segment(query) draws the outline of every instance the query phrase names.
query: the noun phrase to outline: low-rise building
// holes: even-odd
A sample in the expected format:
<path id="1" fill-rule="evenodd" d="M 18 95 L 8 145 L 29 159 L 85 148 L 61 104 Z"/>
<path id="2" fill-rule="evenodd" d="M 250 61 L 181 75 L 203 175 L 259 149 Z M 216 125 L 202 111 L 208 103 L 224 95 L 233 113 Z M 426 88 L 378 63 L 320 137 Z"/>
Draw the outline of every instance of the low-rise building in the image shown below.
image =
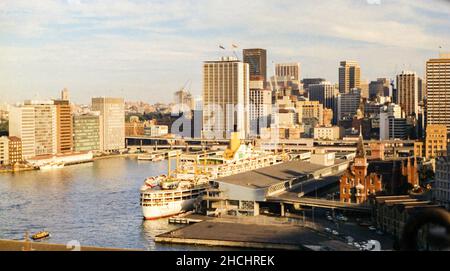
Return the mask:
<path id="1" fill-rule="evenodd" d="M 335 140 L 342 139 L 344 135 L 344 130 L 339 126 L 324 126 L 320 127 L 315 127 L 314 130 L 314 139 L 319 140 Z"/>
<path id="2" fill-rule="evenodd" d="M 9 139 L 9 163 L 12 165 L 19 164 L 23 162 L 22 146 L 22 142 L 20 138 L 12 136 L 11 136 L 7 139 Z"/>
<path id="3" fill-rule="evenodd" d="M 423 201 L 413 198 L 408 195 L 402 195 L 400 196 L 378 196 L 374 198 L 373 205 L 374 220 L 377 228 L 394 236 L 395 239 L 400 240 L 402 237 L 405 226 L 411 216 L 412 216 L 418 212 L 428 208 L 436 208 L 437 206 L 428 201 Z M 424 240 L 423 236 L 418 239 L 420 240 Z"/>
<path id="4" fill-rule="evenodd" d="M 450 146 L 447 151 L 447 155 L 445 156 L 439 157 L 436 161 L 435 183 L 432 189 L 433 198 L 437 204 L 444 206 L 448 210 L 450 210 Z"/>
<path id="5" fill-rule="evenodd" d="M 149 125 L 149 126 L 144 128 L 144 134 L 145 136 L 154 137 L 159 137 L 167 135 L 169 133 L 169 129 L 168 126 L 164 125 Z"/>

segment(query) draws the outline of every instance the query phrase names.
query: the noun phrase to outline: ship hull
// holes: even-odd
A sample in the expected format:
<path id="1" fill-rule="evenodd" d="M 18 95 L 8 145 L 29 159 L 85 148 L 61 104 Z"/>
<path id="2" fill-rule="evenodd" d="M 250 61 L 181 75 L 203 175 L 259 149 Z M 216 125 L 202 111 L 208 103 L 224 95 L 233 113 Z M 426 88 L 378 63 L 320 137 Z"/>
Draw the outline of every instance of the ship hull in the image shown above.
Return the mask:
<path id="1" fill-rule="evenodd" d="M 168 217 L 192 210 L 194 209 L 194 203 L 195 199 L 188 199 L 184 200 L 166 203 L 165 205 L 161 206 L 142 206 L 143 215 L 145 220 L 153 220 L 161 218 Z"/>

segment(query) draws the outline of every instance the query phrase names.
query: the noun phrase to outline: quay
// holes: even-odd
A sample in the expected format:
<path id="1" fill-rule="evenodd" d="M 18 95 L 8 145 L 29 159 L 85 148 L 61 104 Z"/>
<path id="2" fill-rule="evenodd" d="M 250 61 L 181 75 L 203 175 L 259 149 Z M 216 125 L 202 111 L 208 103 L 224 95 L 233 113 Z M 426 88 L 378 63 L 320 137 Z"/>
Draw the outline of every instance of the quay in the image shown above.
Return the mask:
<path id="1" fill-rule="evenodd" d="M 353 251 L 357 249 L 337 239 L 331 239 L 321 233 L 310 228 L 287 222 L 285 219 L 279 220 L 272 217 L 264 217 L 254 218 L 251 217 L 247 218 L 227 218 L 223 219 L 219 218 L 197 223 L 159 235 L 155 237 L 155 242 L 160 243 L 198 245 L 257 249 L 280 250 L 305 250 L 318 251 L 322 250 L 345 251 Z"/>
<path id="2" fill-rule="evenodd" d="M 137 251 L 132 249 L 110 248 L 104 247 L 86 246 L 74 247 L 73 245 L 55 244 L 48 243 L 42 242 L 37 242 L 21 240 L 6 240 L 0 239 L 0 251 Z"/>

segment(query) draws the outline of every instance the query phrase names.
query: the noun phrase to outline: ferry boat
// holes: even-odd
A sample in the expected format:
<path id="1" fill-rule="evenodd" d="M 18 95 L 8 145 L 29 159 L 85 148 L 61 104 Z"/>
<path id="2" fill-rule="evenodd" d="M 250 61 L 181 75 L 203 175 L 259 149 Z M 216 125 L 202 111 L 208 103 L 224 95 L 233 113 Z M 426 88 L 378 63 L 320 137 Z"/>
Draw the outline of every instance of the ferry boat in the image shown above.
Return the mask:
<path id="1" fill-rule="evenodd" d="M 41 231 L 31 236 L 32 239 L 35 240 L 39 240 L 50 237 L 50 233 L 46 231 Z"/>
<path id="2" fill-rule="evenodd" d="M 181 165 L 179 165 L 179 157 L 177 157 L 177 168 L 175 173 L 171 174 L 170 170 L 167 175 L 163 175 L 146 179 L 141 189 L 141 198 L 140 203 L 142 207 L 143 215 L 146 220 L 156 219 L 176 215 L 180 213 L 193 210 L 195 201 L 199 197 L 206 194 L 206 191 L 209 187 L 209 179 L 214 178 L 228 176 L 234 174 L 268 166 L 277 163 L 277 156 L 272 153 L 268 153 L 263 151 L 255 151 L 251 145 L 240 144 L 239 133 L 233 133 L 229 145 L 225 151 L 220 151 L 207 154 L 193 154 L 186 155 L 181 158 Z M 168 161 L 170 169 L 170 158 Z"/>
<path id="3" fill-rule="evenodd" d="M 58 162 L 54 162 L 50 163 L 43 165 L 38 168 L 41 170 L 46 170 L 59 169 L 64 168 L 65 164 L 61 162 L 57 163 Z"/>

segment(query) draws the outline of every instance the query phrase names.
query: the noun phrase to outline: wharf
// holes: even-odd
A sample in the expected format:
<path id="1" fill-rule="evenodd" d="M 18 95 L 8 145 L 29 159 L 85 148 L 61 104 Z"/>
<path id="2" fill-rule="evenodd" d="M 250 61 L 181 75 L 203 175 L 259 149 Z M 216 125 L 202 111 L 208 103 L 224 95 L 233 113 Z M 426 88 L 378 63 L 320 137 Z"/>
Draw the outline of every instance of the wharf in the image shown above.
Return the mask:
<path id="1" fill-rule="evenodd" d="M 357 249 L 338 240 L 330 239 L 326 236 L 312 229 L 291 224 L 271 222 L 267 223 L 256 223 L 252 219 L 245 221 L 240 221 L 240 219 L 231 219 L 215 219 L 197 223 L 159 235 L 155 237 L 155 242 L 162 243 L 199 245 L 248 248 L 258 249 L 281 250 L 322 250 L 351 251 Z"/>
<path id="2" fill-rule="evenodd" d="M 6 240 L 0 239 L 0 251 L 134 251 L 130 249 L 112 248 L 101 247 L 87 246 L 82 246 L 78 249 L 74 249 L 74 247 L 61 244 L 54 244 L 42 242 L 25 241 L 17 240 Z"/>

